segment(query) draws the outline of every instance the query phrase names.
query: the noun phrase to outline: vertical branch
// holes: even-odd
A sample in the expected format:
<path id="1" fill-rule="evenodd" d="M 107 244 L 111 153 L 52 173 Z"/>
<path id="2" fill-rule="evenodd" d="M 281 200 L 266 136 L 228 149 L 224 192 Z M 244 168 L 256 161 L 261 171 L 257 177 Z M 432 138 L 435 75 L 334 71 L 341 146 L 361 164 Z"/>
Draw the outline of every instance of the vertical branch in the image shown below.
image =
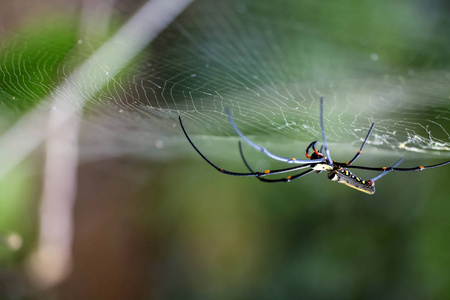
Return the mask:
<path id="1" fill-rule="evenodd" d="M 72 213 L 76 195 L 77 185 L 78 149 L 78 137 L 80 121 L 80 108 L 71 104 L 67 99 L 55 104 L 50 113 L 47 130 L 46 151 L 43 190 L 40 209 L 40 230 L 37 250 L 32 257 L 31 262 L 32 275 L 35 282 L 44 287 L 55 285 L 65 278 L 70 272 L 72 264 L 73 214 Z"/>
<path id="2" fill-rule="evenodd" d="M 61 85 L 55 93 L 55 98 L 49 100 L 55 104 L 50 111 L 46 139 L 46 158 L 44 174 L 44 186 L 40 211 L 40 231 L 38 248 L 31 258 L 30 269 L 33 279 L 43 287 L 50 287 L 64 280 L 69 273 L 72 265 L 73 211 L 77 187 L 78 147 L 78 138 L 82 108 L 84 104 L 90 99 L 119 72 L 179 14 L 193 0 L 173 0 L 169 2 L 162 0 L 153 0 L 148 2 L 107 42 L 101 47 L 67 79 L 65 84 Z M 90 85 L 83 84 L 89 77 Z M 37 114 L 43 119 L 47 114 Z M 36 146 L 40 138 L 32 145 Z"/>

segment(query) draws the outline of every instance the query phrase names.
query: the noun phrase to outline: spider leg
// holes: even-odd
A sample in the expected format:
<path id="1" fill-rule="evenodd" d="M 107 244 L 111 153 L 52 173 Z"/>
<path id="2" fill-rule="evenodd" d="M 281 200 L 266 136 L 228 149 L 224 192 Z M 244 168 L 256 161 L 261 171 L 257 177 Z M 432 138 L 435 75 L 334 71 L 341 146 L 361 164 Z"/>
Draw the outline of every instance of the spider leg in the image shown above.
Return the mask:
<path id="1" fill-rule="evenodd" d="M 323 122 L 323 97 L 320 97 L 320 122 L 322 137 L 325 150 L 326 158 L 329 165 L 332 165 L 333 163 L 332 158 L 331 160 L 330 152 L 328 148 L 325 136 L 325 134 Z"/>
<path id="2" fill-rule="evenodd" d="M 225 174 L 234 176 L 251 177 L 260 177 L 268 175 L 283 173 L 296 170 L 305 168 L 310 166 L 312 164 L 310 163 L 299 166 L 296 166 L 291 168 L 276 170 L 267 170 L 263 172 L 255 172 L 251 171 L 251 173 L 234 172 L 226 170 L 217 166 L 204 156 L 200 151 L 194 144 L 188 135 L 183 125 L 182 120 L 180 115 L 179 117 L 179 121 L 182 129 L 187 139 L 196 152 L 209 164 L 218 171 Z M 312 162 L 309 159 L 308 162 Z"/>
<path id="3" fill-rule="evenodd" d="M 254 172 L 252 168 L 250 166 L 245 158 L 244 154 L 243 153 L 241 141 L 239 139 L 238 143 L 239 151 L 242 159 L 245 165 L 250 172 Z"/>
<path id="4" fill-rule="evenodd" d="M 298 170 L 314 166 L 317 163 L 313 163 L 311 164 L 306 164 L 298 166 L 296 166 L 288 168 L 273 170 L 267 170 L 263 172 L 266 175 L 273 175 L 278 174 L 295 171 Z M 242 145 L 241 141 L 238 141 L 238 145 L 240 154 L 243 161 L 245 165 L 249 170 L 250 172 L 255 173 L 250 166 L 247 161 L 243 153 Z"/>
<path id="5" fill-rule="evenodd" d="M 286 183 L 296 179 L 300 178 L 309 174 L 313 172 L 314 170 L 311 169 L 296 175 L 285 177 L 287 178 L 273 179 L 268 179 L 260 177 L 255 177 L 257 178 L 261 181 L 264 182 L 268 182 L 272 183 L 277 182 L 284 182 Z"/>
<path id="6" fill-rule="evenodd" d="M 369 179 L 373 182 L 374 182 L 379 179 L 386 175 L 390 172 L 394 170 L 393 168 L 394 168 L 402 162 L 403 160 L 401 157 L 400 159 L 396 161 L 392 166 L 391 164 L 390 170 L 386 171 L 385 171 L 371 179 Z"/>
<path id="7" fill-rule="evenodd" d="M 341 166 L 348 168 L 360 169 L 364 170 L 377 171 L 385 172 L 390 171 L 419 171 L 427 169 L 434 168 L 450 164 L 450 160 L 445 162 L 428 166 L 419 166 L 410 168 L 406 168 L 386 167 L 373 167 L 353 166 L 346 166 L 345 163 L 335 163 L 336 165 Z"/>
<path id="8" fill-rule="evenodd" d="M 226 112 L 228 116 L 230 122 L 237 134 L 248 144 L 257 150 L 260 151 L 269 157 L 275 160 L 281 161 L 287 163 L 302 164 L 323 162 L 324 160 L 325 159 L 300 160 L 293 158 L 287 158 L 278 156 L 273 154 L 263 147 L 258 145 L 254 143 L 244 136 L 241 132 L 237 127 L 232 117 L 228 108 L 226 108 Z"/>
<path id="9" fill-rule="evenodd" d="M 306 149 L 306 157 L 310 159 L 311 157 L 311 155 L 309 155 L 309 149 L 311 149 L 312 148 L 314 153 L 317 155 L 319 155 L 319 152 L 315 149 L 315 145 L 319 142 L 317 141 L 315 141 L 311 143 Z"/>
<path id="10" fill-rule="evenodd" d="M 269 179 L 263 178 L 258 176 L 257 178 L 261 181 L 265 182 L 269 182 L 273 183 L 274 182 L 289 182 L 292 180 L 303 177 L 304 176 L 309 174 L 315 170 L 311 169 L 296 175 L 286 177 L 286 178 L 273 179 Z M 239 140 L 239 149 L 241 157 L 244 163 L 250 172 L 254 172 L 246 160 L 242 150 L 241 142 Z M 291 171 L 295 168 L 288 168 L 290 169 L 286 169 L 285 168 L 286 172 Z M 302 168 L 309 167 L 309 165 L 307 166 L 302 166 Z M 274 174 L 272 171 L 270 175 Z M 300 169 L 298 166 L 296 169 Z"/>
<path id="11" fill-rule="evenodd" d="M 373 122 L 366 137 L 361 146 L 359 151 L 356 154 L 350 161 L 345 164 L 348 166 L 350 166 L 360 155 L 371 133 L 374 127 L 374 123 Z"/>

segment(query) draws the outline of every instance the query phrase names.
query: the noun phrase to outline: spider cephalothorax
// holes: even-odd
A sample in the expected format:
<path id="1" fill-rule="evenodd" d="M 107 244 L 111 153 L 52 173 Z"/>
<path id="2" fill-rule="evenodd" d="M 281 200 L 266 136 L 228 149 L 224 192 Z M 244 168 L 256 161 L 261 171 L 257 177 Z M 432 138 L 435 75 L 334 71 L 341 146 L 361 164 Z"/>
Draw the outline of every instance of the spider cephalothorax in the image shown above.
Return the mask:
<path id="1" fill-rule="evenodd" d="M 230 122 L 237 134 L 249 145 L 273 159 L 290 164 L 296 164 L 296 166 L 283 169 L 271 170 L 266 170 L 262 172 L 255 172 L 247 162 L 243 154 L 241 142 L 238 143 L 241 156 L 245 165 L 250 172 L 245 173 L 228 171 L 215 165 L 203 155 L 190 139 L 184 127 L 180 115 L 179 120 L 182 129 L 189 142 L 196 151 L 204 160 L 221 173 L 236 176 L 255 177 L 264 182 L 289 182 L 314 172 L 320 173 L 324 171 L 328 172 L 328 178 L 333 181 L 344 184 L 357 190 L 370 194 L 375 193 L 375 181 L 392 171 L 420 171 L 426 169 L 433 168 L 449 164 L 449 161 L 434 165 L 426 166 L 419 166 L 411 168 L 396 168 L 402 161 L 402 159 L 397 160 L 394 164 L 389 167 L 375 167 L 353 166 L 353 163 L 360 155 L 374 127 L 373 122 L 359 150 L 356 154 L 350 161 L 343 163 L 333 161 L 327 145 L 323 123 L 323 96 L 320 99 L 320 122 L 323 144 L 319 151 L 315 147 L 318 141 L 312 142 L 306 149 L 306 160 L 300 160 L 292 158 L 281 157 L 271 153 L 265 148 L 254 143 L 244 136 L 237 127 L 228 109 L 226 111 Z M 359 169 L 382 172 L 374 178 L 367 180 L 361 179 L 348 170 L 348 168 Z M 307 171 L 283 178 L 269 179 L 264 177 L 272 175 L 296 171 L 309 168 Z M 311 154 L 308 153 L 312 150 Z"/>

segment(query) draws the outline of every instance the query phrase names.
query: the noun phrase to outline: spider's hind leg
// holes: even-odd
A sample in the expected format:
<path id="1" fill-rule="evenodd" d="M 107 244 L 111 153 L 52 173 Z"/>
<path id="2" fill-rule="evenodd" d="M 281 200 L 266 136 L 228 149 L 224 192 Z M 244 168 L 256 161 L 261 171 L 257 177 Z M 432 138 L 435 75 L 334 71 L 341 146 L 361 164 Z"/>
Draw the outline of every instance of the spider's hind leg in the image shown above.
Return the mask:
<path id="1" fill-rule="evenodd" d="M 400 158 L 392 165 L 388 168 L 387 169 L 387 170 L 371 179 L 369 180 L 373 182 L 374 182 L 382 177 L 386 175 L 390 172 L 394 170 L 394 168 L 400 164 L 403 160 L 404 159 Z"/>
<path id="2" fill-rule="evenodd" d="M 261 176 L 257 176 L 257 177 L 260 181 L 273 183 L 274 182 L 289 182 L 292 180 L 297 179 L 309 174 L 315 170 L 311 169 L 304 172 L 294 175 L 283 178 L 275 179 L 268 179 L 264 178 Z M 277 174 L 294 171 L 310 167 L 312 166 L 309 164 L 305 164 L 305 165 L 278 170 L 274 171 L 268 170 L 264 172 L 264 175 L 268 175 Z M 250 172 L 255 173 L 251 167 L 248 163 L 243 153 L 241 141 L 239 141 L 238 144 L 241 157 L 245 165 Z"/>

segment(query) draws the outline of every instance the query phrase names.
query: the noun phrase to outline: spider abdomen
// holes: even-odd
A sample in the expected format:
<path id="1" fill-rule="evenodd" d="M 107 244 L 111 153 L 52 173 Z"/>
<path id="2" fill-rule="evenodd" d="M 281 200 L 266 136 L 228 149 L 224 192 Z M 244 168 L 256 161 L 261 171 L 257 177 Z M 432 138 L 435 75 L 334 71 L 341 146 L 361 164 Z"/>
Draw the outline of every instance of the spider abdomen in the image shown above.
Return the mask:
<path id="1" fill-rule="evenodd" d="M 351 172 L 344 168 L 339 168 L 328 172 L 328 178 L 333 181 L 344 184 L 350 187 L 369 194 L 375 194 L 375 186 L 373 180 L 364 180 L 358 177 Z"/>

